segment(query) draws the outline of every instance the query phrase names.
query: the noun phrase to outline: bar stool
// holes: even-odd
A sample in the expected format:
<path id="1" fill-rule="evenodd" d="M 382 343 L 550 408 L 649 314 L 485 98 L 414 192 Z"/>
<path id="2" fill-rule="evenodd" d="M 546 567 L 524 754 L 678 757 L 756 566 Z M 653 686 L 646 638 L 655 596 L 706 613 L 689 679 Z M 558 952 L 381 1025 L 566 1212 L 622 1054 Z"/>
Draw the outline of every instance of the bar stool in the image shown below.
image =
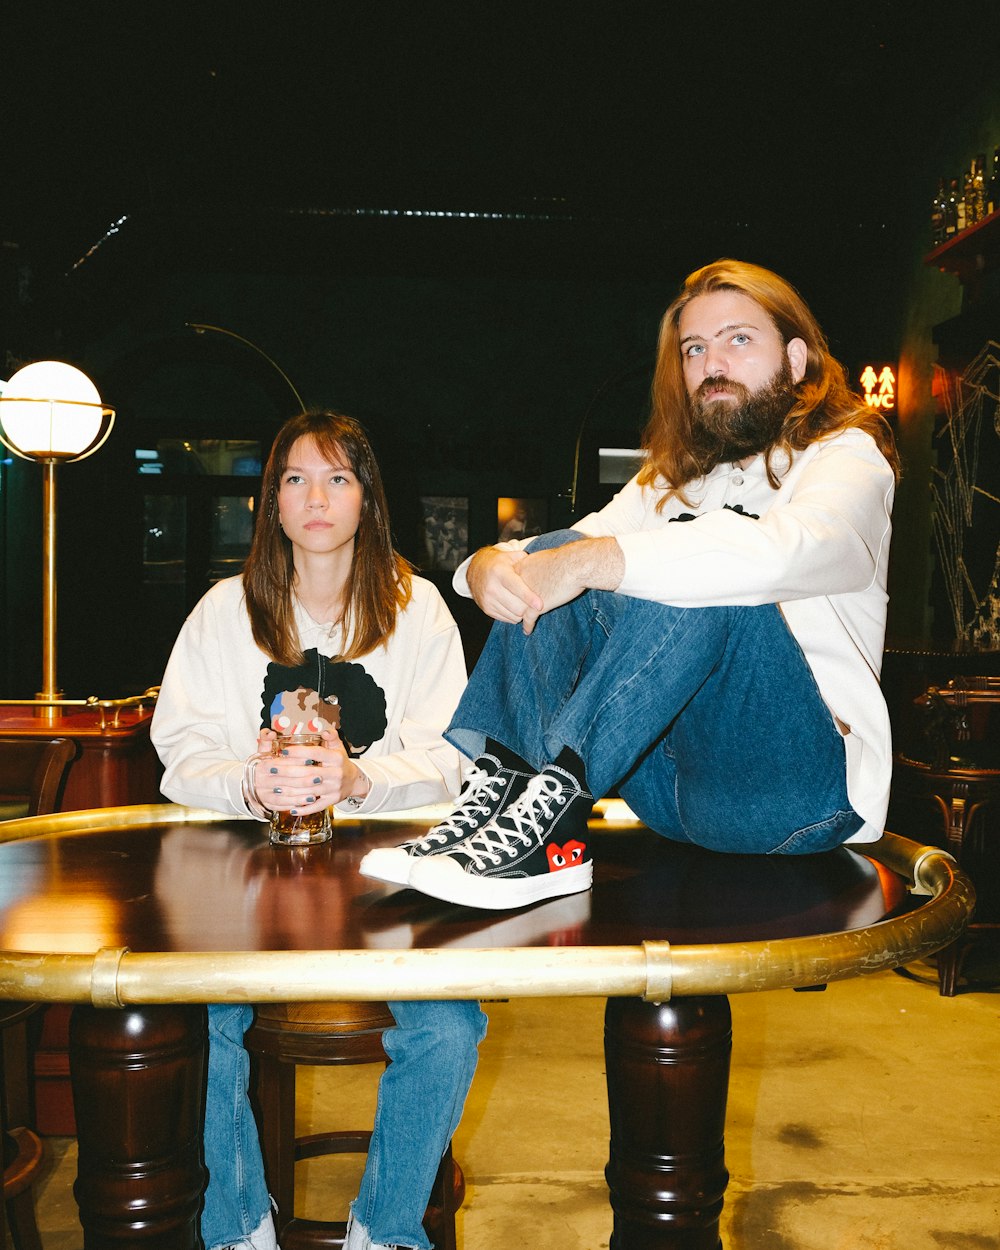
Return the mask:
<path id="1" fill-rule="evenodd" d="M 350 1129 L 295 1137 L 295 1075 L 297 1065 L 328 1066 L 388 1062 L 381 1040 L 384 1029 L 393 1027 L 394 1020 L 385 1002 L 323 1002 L 258 1005 L 254 1023 L 244 1038 L 254 1066 L 262 1148 L 269 1186 L 277 1206 L 275 1225 L 281 1250 L 313 1250 L 342 1247 L 346 1234 L 346 1219 L 337 1222 L 295 1218 L 294 1166 L 296 1161 L 331 1154 L 367 1152 L 371 1131 Z M 465 1179 L 448 1146 L 438 1172 L 423 1223 L 437 1250 L 456 1250 L 455 1213 L 464 1199 Z"/>
<path id="2" fill-rule="evenodd" d="M 1000 678 L 971 676 L 952 679 L 944 687 L 931 687 L 914 701 L 922 714 L 920 738 L 894 754 L 890 821 L 918 837 L 948 850 L 975 882 L 977 893 L 976 915 L 964 935 L 937 954 L 939 992 L 943 996 L 955 995 L 965 958 L 975 941 L 1000 930 L 1000 891 L 997 886 L 996 862 L 1000 846 Z"/>
<path id="3" fill-rule="evenodd" d="M 39 1137 L 30 1129 L 20 1125 L 8 1126 L 9 1100 L 5 1095 L 0 1113 L 0 1143 L 3 1153 L 3 1201 L 0 1213 L 0 1244 L 4 1244 L 4 1225 L 9 1231 L 15 1250 L 42 1250 L 36 1220 L 32 1187 L 42 1168 L 43 1150 Z M 0 1005 L 0 1031 L 15 1027 L 22 1028 L 25 1020 L 39 1009 L 37 1004 L 5 1002 Z M 2 1054 L 0 1049 L 0 1084 L 7 1088 Z M 18 1084 L 27 1080 L 27 1063 L 24 1072 L 18 1076 Z"/>

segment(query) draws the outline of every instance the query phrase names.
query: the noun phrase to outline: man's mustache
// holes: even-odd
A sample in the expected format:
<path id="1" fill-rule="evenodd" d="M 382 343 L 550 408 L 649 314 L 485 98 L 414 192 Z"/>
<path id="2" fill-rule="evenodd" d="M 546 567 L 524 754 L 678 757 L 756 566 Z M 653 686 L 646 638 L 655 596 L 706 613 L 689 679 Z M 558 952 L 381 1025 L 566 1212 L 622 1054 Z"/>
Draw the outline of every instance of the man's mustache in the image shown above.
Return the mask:
<path id="1" fill-rule="evenodd" d="M 706 400 L 710 392 L 716 392 L 720 391 L 738 396 L 743 396 L 744 400 L 749 397 L 749 389 L 742 384 L 736 381 L 721 377 L 717 378 L 706 378 L 698 387 L 695 393 L 696 399 Z"/>

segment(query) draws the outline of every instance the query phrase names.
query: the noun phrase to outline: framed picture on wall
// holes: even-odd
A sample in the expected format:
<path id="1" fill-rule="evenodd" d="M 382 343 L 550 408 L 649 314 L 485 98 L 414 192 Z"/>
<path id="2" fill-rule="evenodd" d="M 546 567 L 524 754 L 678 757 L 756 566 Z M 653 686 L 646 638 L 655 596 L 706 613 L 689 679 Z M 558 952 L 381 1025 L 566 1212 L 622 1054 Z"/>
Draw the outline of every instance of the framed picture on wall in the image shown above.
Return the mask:
<path id="1" fill-rule="evenodd" d="M 545 498 L 517 497 L 497 497 L 497 531 L 498 541 L 535 537 L 548 529 L 548 504 Z"/>
<path id="2" fill-rule="evenodd" d="M 421 500 L 422 522 L 423 568 L 429 571 L 435 570 L 453 572 L 468 554 L 468 518 L 469 502 L 467 497 L 437 496 L 422 496 Z"/>

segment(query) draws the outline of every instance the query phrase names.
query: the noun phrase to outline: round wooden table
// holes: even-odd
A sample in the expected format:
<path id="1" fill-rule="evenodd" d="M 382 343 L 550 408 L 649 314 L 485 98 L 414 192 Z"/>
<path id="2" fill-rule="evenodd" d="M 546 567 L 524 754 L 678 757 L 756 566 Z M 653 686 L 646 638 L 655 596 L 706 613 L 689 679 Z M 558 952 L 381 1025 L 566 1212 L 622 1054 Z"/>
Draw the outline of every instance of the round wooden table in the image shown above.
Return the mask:
<path id="1" fill-rule="evenodd" d="M 782 987 L 806 987 L 910 962 L 954 941 L 972 911 L 973 889 L 944 852 L 889 835 L 872 847 L 799 857 L 726 856 L 667 842 L 633 820 L 612 821 L 613 803 L 593 819 L 594 890 L 508 914 L 465 909 L 361 878 L 356 868 L 367 849 L 405 840 L 428 823 L 395 819 L 338 821 L 333 842 L 313 848 L 270 847 L 262 825 L 168 805 L 105 809 L 12 821 L 0 828 L 0 999 L 73 1003 L 70 1050 L 79 1145 L 78 1200 L 87 1250 L 195 1250 L 204 1172 L 200 1154 L 207 1002 L 607 995 L 605 1035 L 611 1139 L 606 1173 L 614 1216 L 613 1250 L 715 1250 L 726 1181 L 723 1140 L 731 1042 L 728 994 Z M 915 907 L 906 889 L 912 882 L 928 899 Z"/>

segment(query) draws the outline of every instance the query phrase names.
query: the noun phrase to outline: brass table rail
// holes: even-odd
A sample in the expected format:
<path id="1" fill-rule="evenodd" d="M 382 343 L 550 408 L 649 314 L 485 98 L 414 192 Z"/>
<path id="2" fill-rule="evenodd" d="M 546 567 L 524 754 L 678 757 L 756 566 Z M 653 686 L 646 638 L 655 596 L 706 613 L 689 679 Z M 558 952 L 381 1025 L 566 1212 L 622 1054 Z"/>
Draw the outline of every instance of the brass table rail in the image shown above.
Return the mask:
<path id="1" fill-rule="evenodd" d="M 585 996 L 638 997 L 661 1003 L 675 996 L 724 995 L 821 984 L 891 968 L 930 955 L 956 939 L 969 921 L 975 901 L 973 886 L 946 852 L 888 833 L 879 841 L 856 848 L 908 881 L 913 892 L 929 896 L 929 901 L 913 911 L 856 930 L 764 941 L 684 945 L 655 940 L 634 945 L 542 948 L 325 950 L 301 951 L 137 953 L 120 946 L 88 954 L 0 952 L 0 999 L 93 1004 L 102 1007 L 165 1003 L 277 1002 L 335 999 L 367 1000 Z M 228 820 L 218 813 L 163 804 L 63 813 L 0 823 L 0 841 L 154 824 Z"/>

